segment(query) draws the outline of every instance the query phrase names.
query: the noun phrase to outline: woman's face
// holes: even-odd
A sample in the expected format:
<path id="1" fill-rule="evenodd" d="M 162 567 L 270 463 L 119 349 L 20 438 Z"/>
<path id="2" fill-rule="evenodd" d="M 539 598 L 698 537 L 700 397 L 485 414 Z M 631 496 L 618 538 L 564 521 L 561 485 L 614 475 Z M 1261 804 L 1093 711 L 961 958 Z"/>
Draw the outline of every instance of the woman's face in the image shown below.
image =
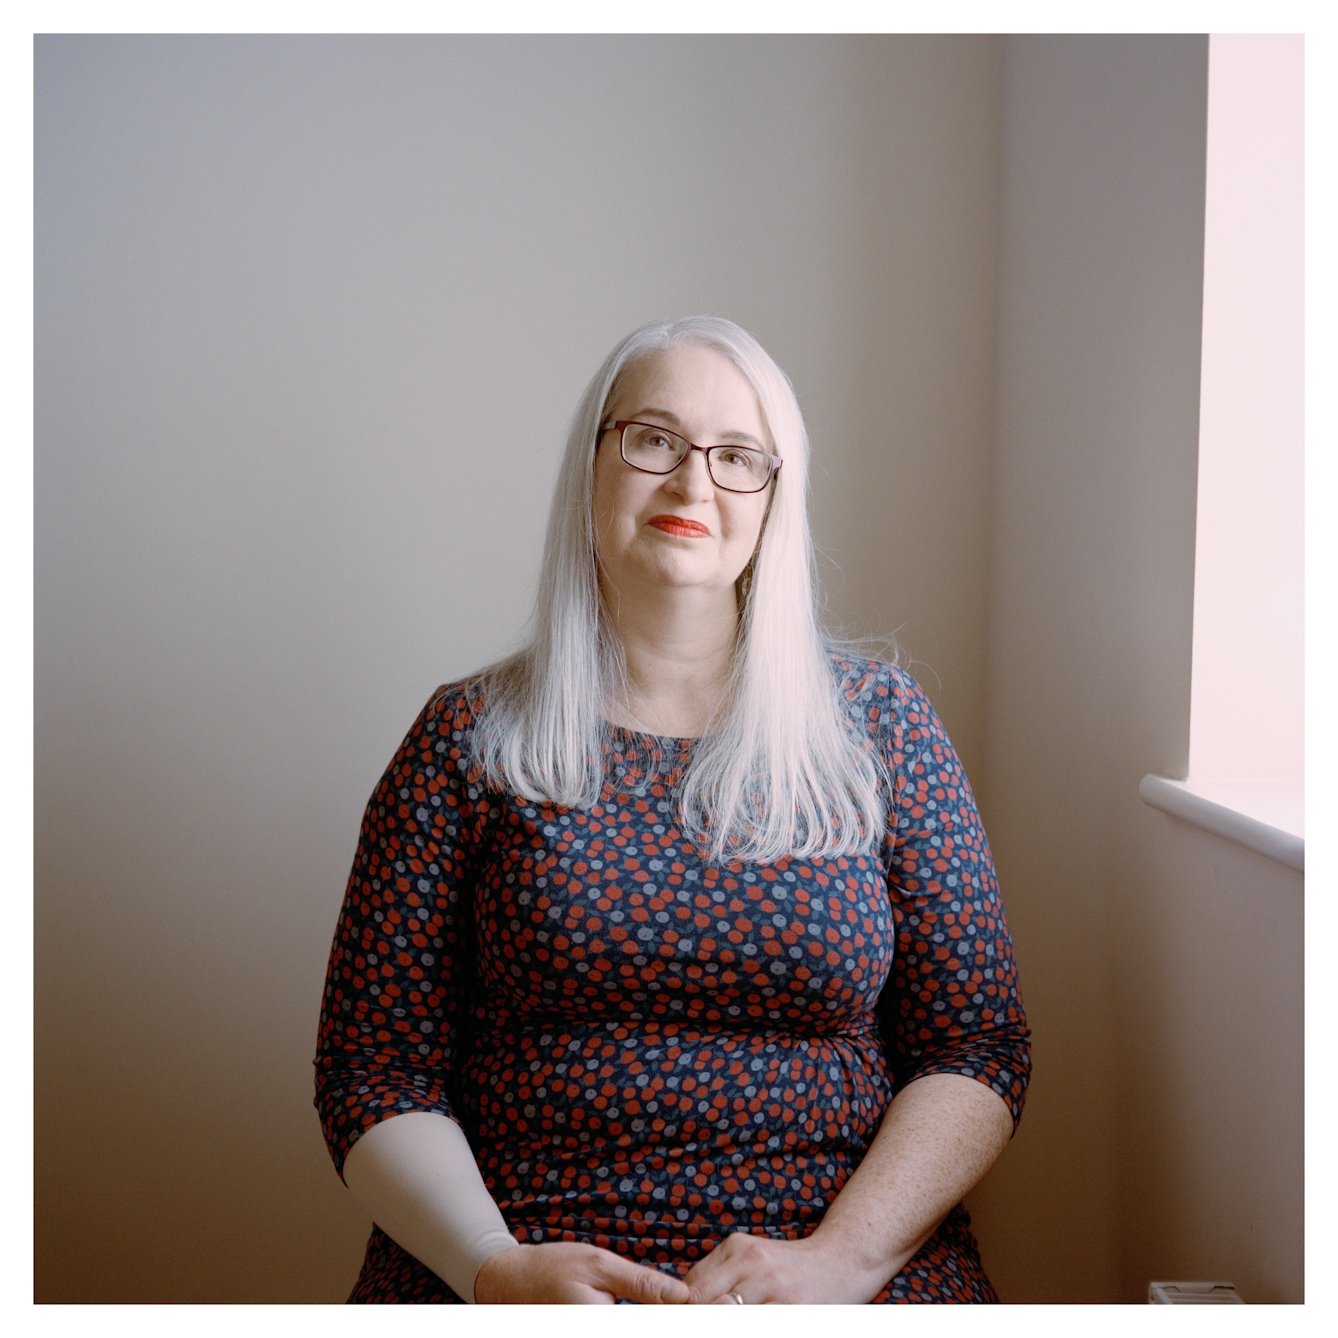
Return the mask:
<path id="1" fill-rule="evenodd" d="M 754 553 L 772 485 L 758 493 L 740 494 L 717 488 L 709 477 L 704 454 L 693 450 L 672 474 L 656 475 L 635 470 L 621 459 L 617 431 L 602 432 L 594 466 L 594 517 L 597 547 L 603 576 L 623 595 L 654 585 L 729 592 Z M 707 446 L 734 442 L 773 452 L 756 396 L 744 376 L 726 356 L 701 346 L 684 345 L 650 356 L 625 370 L 603 421 L 626 420 L 665 426 L 696 444 Z"/>

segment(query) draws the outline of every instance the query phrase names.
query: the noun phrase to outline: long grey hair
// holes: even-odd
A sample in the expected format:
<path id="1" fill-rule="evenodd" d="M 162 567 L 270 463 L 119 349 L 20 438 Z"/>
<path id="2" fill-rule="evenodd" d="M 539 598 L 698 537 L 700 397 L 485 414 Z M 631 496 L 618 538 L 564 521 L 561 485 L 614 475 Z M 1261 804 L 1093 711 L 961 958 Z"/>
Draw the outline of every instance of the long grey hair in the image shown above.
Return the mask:
<path id="1" fill-rule="evenodd" d="M 807 515 L 809 443 L 791 382 L 752 335 L 725 318 L 701 316 L 643 325 L 615 347 L 588 385 L 572 420 L 551 510 L 530 639 L 524 649 L 481 672 L 483 709 L 474 734 L 474 756 L 493 783 L 529 800 L 587 809 L 600 799 L 608 703 L 623 699 L 625 668 L 621 644 L 605 612 L 600 590 L 593 513 L 593 469 L 600 428 L 622 371 L 646 356 L 683 344 L 702 345 L 728 356 L 754 389 L 776 454 L 783 458 L 757 550 L 739 583 L 740 621 L 727 698 L 707 734 L 696 742 L 677 794 L 683 833 L 714 860 L 770 861 L 856 853 L 884 819 L 882 772 L 863 728 L 851 718 L 820 630 L 816 600 L 815 564 Z"/>

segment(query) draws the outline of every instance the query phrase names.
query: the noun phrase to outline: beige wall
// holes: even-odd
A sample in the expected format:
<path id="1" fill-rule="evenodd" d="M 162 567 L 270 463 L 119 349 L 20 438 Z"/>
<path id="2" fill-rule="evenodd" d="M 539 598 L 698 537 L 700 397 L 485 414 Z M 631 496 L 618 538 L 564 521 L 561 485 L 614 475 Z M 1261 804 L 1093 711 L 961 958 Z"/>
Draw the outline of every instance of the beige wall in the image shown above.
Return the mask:
<path id="1" fill-rule="evenodd" d="M 836 612 L 862 630 L 896 630 L 974 773 L 982 764 L 1000 43 L 987 37 L 904 38 L 252 39 L 41 38 L 37 45 L 37 1296 L 45 1301 L 340 1300 L 352 1284 L 368 1225 L 331 1171 L 310 1103 L 315 1021 L 328 946 L 366 794 L 429 690 L 513 645 L 528 605 L 557 445 L 582 383 L 617 337 L 647 318 L 704 311 L 726 313 L 757 333 L 795 380 L 815 443 L 814 516 Z"/>
<path id="2" fill-rule="evenodd" d="M 1014 935 L 1034 1040 L 1034 1077 L 1020 1134 L 972 1201 L 988 1267 L 1004 1297 L 1019 1301 L 1142 1301 L 1152 1278 L 1234 1280 L 1248 1302 L 1302 1300 L 1302 876 L 1141 805 L 1136 786 L 1146 772 L 1184 776 L 1188 742 L 1203 229 L 1207 41 L 1201 37 L 1008 37 L 1003 44 L 997 417 L 985 770 L 979 788 Z M 1243 722 L 1253 722 L 1258 683 L 1247 656 L 1238 667 Z"/>
<path id="3" fill-rule="evenodd" d="M 789 39 L 44 39 L 37 48 L 37 1129 L 37 1295 L 44 1300 L 337 1300 L 347 1293 L 368 1227 L 331 1171 L 310 1104 L 310 1060 L 323 968 L 363 800 L 430 688 L 513 645 L 529 602 L 555 449 L 582 382 L 617 336 L 652 315 L 723 311 L 755 331 L 794 377 L 815 442 L 814 515 L 834 610 L 859 630 L 895 630 L 952 731 L 978 788 L 1001 874 L 1035 1038 L 1035 1081 L 1019 1136 L 971 1202 L 986 1262 L 1005 1300 L 1141 1300 L 1151 1277 L 1230 1278 L 1251 1302 L 1301 1298 L 1301 877 L 1141 805 L 1136 784 L 1147 771 L 1182 774 L 1188 745 L 1207 41 L 1194 37 Z M 637 99 L 647 80 L 675 96 Z"/>

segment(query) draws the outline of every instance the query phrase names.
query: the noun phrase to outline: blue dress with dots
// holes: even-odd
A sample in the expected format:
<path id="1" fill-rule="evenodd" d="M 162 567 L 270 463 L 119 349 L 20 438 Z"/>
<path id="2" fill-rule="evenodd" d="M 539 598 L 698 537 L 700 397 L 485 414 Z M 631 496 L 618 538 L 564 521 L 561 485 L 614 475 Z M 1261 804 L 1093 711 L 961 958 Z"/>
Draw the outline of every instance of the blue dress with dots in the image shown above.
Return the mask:
<path id="1" fill-rule="evenodd" d="M 1029 1072 L 1029 1037 L 991 857 L 968 781 L 931 704 L 908 673 L 878 661 L 833 660 L 849 706 L 887 758 L 894 786 L 886 831 L 857 857 L 710 865 L 677 828 L 677 788 L 694 744 L 608 728 L 602 800 L 588 811 L 530 802 L 488 787 L 469 761 L 469 731 L 481 705 L 476 681 L 440 688 L 418 718 L 370 799 L 330 958 L 316 1057 L 316 1102 L 336 1168 L 366 1129 L 402 1111 L 434 1111 L 457 1119 L 466 1131 L 486 1184 L 520 1242 L 588 1241 L 680 1275 L 732 1231 L 792 1240 L 810 1233 L 867 1151 L 892 1096 L 912 1079 L 933 1073 L 963 1074 L 991 1087 L 1019 1119 Z M 996 1300 L 960 1204 L 877 1298 L 877 1302 L 983 1302 Z M 375 1227 L 351 1302 L 458 1302 L 442 1280 Z"/>

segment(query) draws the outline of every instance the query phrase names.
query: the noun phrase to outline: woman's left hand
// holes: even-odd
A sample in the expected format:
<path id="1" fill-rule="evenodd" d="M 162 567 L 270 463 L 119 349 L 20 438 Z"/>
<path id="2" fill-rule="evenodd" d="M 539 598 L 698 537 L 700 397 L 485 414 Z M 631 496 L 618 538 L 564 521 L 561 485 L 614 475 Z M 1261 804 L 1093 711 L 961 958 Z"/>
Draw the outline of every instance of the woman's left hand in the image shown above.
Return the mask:
<path id="1" fill-rule="evenodd" d="M 802 1240 L 785 1241 L 739 1232 L 724 1239 L 708 1256 L 696 1263 L 684 1279 L 691 1290 L 691 1304 L 737 1304 L 736 1296 L 745 1304 L 799 1304 L 828 1303 L 863 1304 L 872 1301 L 890 1278 L 861 1267 L 848 1252 L 837 1249 L 819 1232 Z"/>

